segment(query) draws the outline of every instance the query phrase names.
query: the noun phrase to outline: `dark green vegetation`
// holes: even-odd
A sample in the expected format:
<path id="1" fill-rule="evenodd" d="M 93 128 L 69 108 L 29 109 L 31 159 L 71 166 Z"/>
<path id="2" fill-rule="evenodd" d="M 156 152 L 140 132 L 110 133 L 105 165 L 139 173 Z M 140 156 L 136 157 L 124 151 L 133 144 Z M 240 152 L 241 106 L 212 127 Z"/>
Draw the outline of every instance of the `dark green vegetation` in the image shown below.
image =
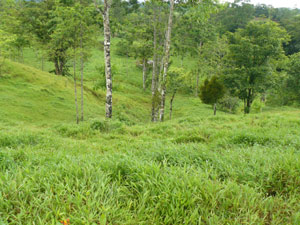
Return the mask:
<path id="1" fill-rule="evenodd" d="M 135 1 L 104 0 L 110 7 L 110 36 L 107 31 L 103 40 L 103 18 L 107 21 L 101 1 L 95 1 L 96 8 L 91 0 L 60 0 L 24 1 L 2 0 L 0 7 L 0 224 L 63 224 L 59 221 L 70 219 L 70 224 L 131 224 L 267 224 L 300 224 L 300 111 L 297 107 L 300 101 L 299 73 L 300 69 L 299 46 L 299 10 L 275 9 L 262 5 L 254 6 L 244 2 L 220 5 L 212 1 L 198 1 L 176 2 L 172 14 L 168 2 L 155 0 L 139 3 Z M 112 105 L 106 106 L 113 94 L 112 119 L 105 118 Z M 218 107 L 218 115 L 213 116 L 211 104 Z M 151 123 L 158 120 L 163 110 L 165 122 Z M 111 61 L 111 77 L 107 77 L 109 61 Z M 165 108 L 160 107 L 166 93 Z M 108 54 L 104 65 L 103 49 Z M 173 24 L 169 23 L 170 19 L 173 12 Z M 170 46 L 172 51 L 163 51 Z M 83 108 L 84 118 L 80 117 Z"/>

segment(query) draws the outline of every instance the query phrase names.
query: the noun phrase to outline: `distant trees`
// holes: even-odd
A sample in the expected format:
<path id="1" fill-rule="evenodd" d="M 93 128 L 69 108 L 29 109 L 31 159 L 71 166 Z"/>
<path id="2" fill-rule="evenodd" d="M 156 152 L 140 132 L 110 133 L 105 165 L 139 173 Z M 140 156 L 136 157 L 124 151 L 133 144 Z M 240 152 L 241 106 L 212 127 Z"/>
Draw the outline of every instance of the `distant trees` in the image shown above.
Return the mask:
<path id="1" fill-rule="evenodd" d="M 287 70 L 289 77 L 288 75 L 287 83 L 287 87 L 290 92 L 289 92 L 291 100 L 296 100 L 299 104 L 300 102 L 300 52 L 292 55 L 291 54 L 289 61 L 287 65 Z"/>
<path id="2" fill-rule="evenodd" d="M 248 24 L 245 29 L 240 29 L 229 35 L 229 52 L 226 58 L 227 62 L 227 68 L 225 72 L 224 79 L 225 85 L 230 89 L 232 94 L 237 96 L 244 101 L 244 111 L 247 115 L 250 111 L 252 103 L 257 94 L 262 93 L 268 88 L 267 84 L 272 77 L 272 71 L 276 70 L 277 60 L 284 56 L 282 45 L 288 41 L 288 36 L 285 30 L 279 27 L 277 23 L 270 21 L 266 21 L 253 21 Z"/>
<path id="3" fill-rule="evenodd" d="M 16 36 L 12 33 L 10 32 L 9 21 L 13 20 L 14 18 L 9 13 L 8 9 L 12 7 L 13 6 L 13 2 L 8 0 L 2 0 L 0 4 L 0 77 L 2 74 L 2 67 L 6 58 L 9 57 L 10 53 L 11 53 L 13 44 L 16 40 Z"/>
<path id="4" fill-rule="evenodd" d="M 225 92 L 225 87 L 221 81 L 216 77 L 218 76 L 213 76 L 210 80 L 208 79 L 205 80 L 203 85 L 200 88 L 200 94 L 199 96 L 203 103 L 213 105 L 214 113 L 214 115 L 216 115 L 217 107 L 217 102 L 224 96 Z"/>
<path id="5" fill-rule="evenodd" d="M 127 47 L 128 54 L 139 60 L 139 63 L 142 63 L 142 68 L 143 86 L 144 92 L 146 89 L 146 84 L 148 65 L 148 60 L 152 57 L 153 53 L 153 37 L 151 23 L 151 19 L 147 13 L 142 11 L 138 13 L 133 13 L 129 16 L 127 24 L 128 28 L 128 34 L 126 34 L 126 39 L 128 43 L 131 43 L 131 45 Z"/>

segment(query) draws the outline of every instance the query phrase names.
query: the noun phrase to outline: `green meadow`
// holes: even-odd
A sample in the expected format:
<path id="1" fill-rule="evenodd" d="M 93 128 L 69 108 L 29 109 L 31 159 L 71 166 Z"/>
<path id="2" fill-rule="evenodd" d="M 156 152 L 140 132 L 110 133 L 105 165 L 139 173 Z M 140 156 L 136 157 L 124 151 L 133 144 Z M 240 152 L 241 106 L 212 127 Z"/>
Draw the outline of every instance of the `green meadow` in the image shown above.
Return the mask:
<path id="1" fill-rule="evenodd" d="M 96 67 L 101 65 L 103 55 L 97 48 L 85 69 L 84 105 L 85 121 L 76 126 L 75 119 L 74 88 L 72 78 L 59 76 L 42 71 L 33 51 L 28 48 L 25 52 L 25 65 L 7 60 L 0 80 L 0 224 L 61 224 L 60 221 L 69 219 L 71 224 L 131 224 L 276 224 L 300 224 L 300 116 L 300 109 L 286 107 L 276 108 L 267 107 L 247 115 L 241 113 L 231 114 L 220 111 L 214 117 L 212 107 L 202 104 L 199 98 L 180 94 L 175 98 L 173 119 L 169 120 L 167 115 L 165 123 L 150 123 L 151 103 L 151 91 L 142 92 L 142 70 L 137 67 L 134 59 L 113 55 L 113 64 L 118 65 L 114 76 L 113 119 L 107 121 L 104 116 L 105 89 L 93 89 L 98 76 Z M 51 64 L 45 64 L 45 71 L 51 69 Z M 189 67 L 189 58 L 183 64 Z M 169 95 L 166 108 L 169 108 Z"/>

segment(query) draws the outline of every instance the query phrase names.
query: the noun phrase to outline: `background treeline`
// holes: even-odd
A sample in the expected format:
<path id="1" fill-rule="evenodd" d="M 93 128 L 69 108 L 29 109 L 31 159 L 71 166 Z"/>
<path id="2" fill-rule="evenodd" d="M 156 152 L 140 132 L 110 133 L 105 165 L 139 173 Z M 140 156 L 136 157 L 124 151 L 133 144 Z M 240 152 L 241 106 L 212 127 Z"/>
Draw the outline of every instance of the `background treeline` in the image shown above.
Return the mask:
<path id="1" fill-rule="evenodd" d="M 300 9 L 276 8 L 265 5 L 253 5 L 244 1 L 222 4 L 212 0 L 198 1 L 163 1 L 155 0 L 140 2 L 136 0 L 123 1 L 119 0 L 104 1 L 82 0 L 2 0 L 0 4 L 0 69 L 6 58 L 24 63 L 23 50 L 31 47 L 40 63 L 40 69 L 45 70 L 45 62 L 50 62 L 54 65 L 50 71 L 57 75 L 67 76 L 73 75 L 76 100 L 77 122 L 80 116 L 77 100 L 76 79 L 81 78 L 81 97 L 83 95 L 85 63 L 91 58 L 91 49 L 106 50 L 105 55 L 109 54 L 110 38 L 115 39 L 115 48 L 118 56 L 136 58 L 136 65 L 141 68 L 142 83 L 141 87 L 146 91 L 151 90 L 152 108 L 151 113 L 152 121 L 163 120 L 166 94 L 170 100 L 170 118 L 172 114 L 172 105 L 177 92 L 194 96 L 200 96 L 203 102 L 214 105 L 215 113 L 217 107 L 234 113 L 242 108 L 248 114 L 253 106 L 259 110 L 264 104 L 277 105 L 300 104 Z M 94 86 L 95 90 L 106 86 L 111 97 L 107 97 L 107 117 L 111 117 L 112 77 L 118 70 L 117 64 L 108 65 L 106 57 L 106 63 L 97 67 L 99 79 Z M 83 96 L 81 100 L 81 120 L 83 120 Z M 109 25 L 109 32 L 103 33 L 103 27 Z M 109 24 L 105 23 L 105 18 L 109 18 Z M 172 63 L 175 58 L 177 63 Z M 107 75 L 109 69 L 111 75 Z"/>

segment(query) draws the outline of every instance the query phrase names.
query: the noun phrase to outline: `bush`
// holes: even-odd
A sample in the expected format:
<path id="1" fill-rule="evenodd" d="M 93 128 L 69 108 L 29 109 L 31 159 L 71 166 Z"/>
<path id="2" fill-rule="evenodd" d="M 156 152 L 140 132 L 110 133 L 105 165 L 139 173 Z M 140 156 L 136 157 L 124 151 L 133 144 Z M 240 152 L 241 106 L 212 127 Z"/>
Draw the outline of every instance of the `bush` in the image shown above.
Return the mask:
<path id="1" fill-rule="evenodd" d="M 95 120 L 90 124 L 91 129 L 100 131 L 101 132 L 110 132 L 110 131 L 122 128 L 122 123 L 118 121 L 102 120 Z"/>
<path id="2" fill-rule="evenodd" d="M 221 110 L 226 111 L 232 113 L 237 113 L 240 105 L 240 101 L 238 97 L 234 97 L 229 95 L 227 95 L 222 98 L 222 99 L 218 101 L 218 105 Z"/>
<path id="3" fill-rule="evenodd" d="M 105 65 L 103 64 L 102 66 L 96 67 L 96 69 L 99 75 L 100 75 L 98 79 L 95 82 L 93 88 L 94 91 L 101 89 L 105 89 L 106 87 L 106 78 L 105 69 Z M 118 68 L 114 65 L 111 66 L 112 74 L 112 80 L 114 76 L 114 75 L 118 73 Z"/>
<path id="4" fill-rule="evenodd" d="M 263 108 L 265 107 L 265 103 L 264 103 L 259 99 L 261 98 L 256 98 L 258 99 L 255 99 L 253 103 L 251 108 L 251 112 L 256 113 L 262 112 Z"/>

